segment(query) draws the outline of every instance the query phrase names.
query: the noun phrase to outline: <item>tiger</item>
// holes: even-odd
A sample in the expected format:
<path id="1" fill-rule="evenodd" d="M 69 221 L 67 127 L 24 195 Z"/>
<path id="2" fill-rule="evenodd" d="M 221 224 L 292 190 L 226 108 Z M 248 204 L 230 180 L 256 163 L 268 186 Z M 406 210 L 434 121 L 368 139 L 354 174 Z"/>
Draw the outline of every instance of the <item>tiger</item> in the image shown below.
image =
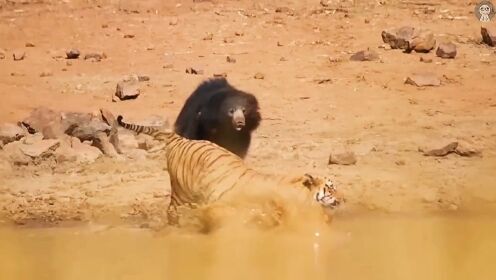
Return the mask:
<path id="1" fill-rule="evenodd" d="M 252 201 L 263 203 L 271 200 L 275 194 L 288 195 L 291 199 L 308 201 L 309 196 L 313 203 L 322 207 L 333 209 L 343 202 L 331 180 L 327 178 L 323 180 L 307 174 L 296 176 L 289 176 L 261 173 L 247 166 L 239 156 L 212 142 L 205 140 L 192 140 L 181 137 L 170 129 L 131 124 L 123 121 L 123 116 L 119 115 L 116 122 L 124 128 L 139 133 L 147 134 L 159 141 L 164 143 L 165 154 L 171 187 L 170 202 L 167 211 L 168 225 L 179 225 L 180 209 L 187 208 L 191 209 L 220 202 L 225 203 L 234 203 Z M 312 198 L 311 193 L 317 190 Z"/>

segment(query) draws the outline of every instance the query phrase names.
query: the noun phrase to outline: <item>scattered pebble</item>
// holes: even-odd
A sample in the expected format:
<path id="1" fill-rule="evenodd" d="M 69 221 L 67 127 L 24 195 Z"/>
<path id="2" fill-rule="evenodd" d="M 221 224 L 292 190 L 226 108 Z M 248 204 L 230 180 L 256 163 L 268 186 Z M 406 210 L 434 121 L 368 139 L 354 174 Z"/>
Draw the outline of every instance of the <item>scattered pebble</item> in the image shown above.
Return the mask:
<path id="1" fill-rule="evenodd" d="M 352 165 L 356 164 L 357 160 L 355 154 L 350 151 L 346 151 L 348 152 L 344 152 L 333 154 L 332 153 L 329 157 L 328 164 L 347 165 Z"/>
<path id="2" fill-rule="evenodd" d="M 230 63 L 236 63 L 236 59 L 230 56 L 227 56 L 226 59 L 227 62 Z"/>
<path id="3" fill-rule="evenodd" d="M 372 61 L 377 60 L 379 59 L 379 55 L 375 51 L 367 49 L 367 50 L 360 51 L 354 54 L 350 57 L 350 60 L 355 61 Z"/>
<path id="4" fill-rule="evenodd" d="M 6 54 L 5 50 L 1 49 L 0 50 L 0 59 L 5 59 L 6 55 Z"/>
<path id="5" fill-rule="evenodd" d="M 422 74 L 413 74 L 408 77 L 405 81 L 405 84 L 408 84 L 413 85 L 418 87 L 433 86 L 440 86 L 441 82 L 439 78 L 437 78 L 434 74 L 430 73 L 424 73 Z"/>
<path id="6" fill-rule="evenodd" d="M 130 39 L 135 37 L 135 35 L 133 34 L 126 34 L 122 37 L 125 38 Z"/>
<path id="7" fill-rule="evenodd" d="M 205 37 L 204 37 L 201 39 L 207 41 L 213 40 L 213 35 L 214 37 L 213 33 L 207 33 Z"/>
<path id="8" fill-rule="evenodd" d="M 201 75 L 205 72 L 203 70 L 195 69 L 191 67 L 188 68 L 184 71 L 188 74 Z"/>
<path id="9" fill-rule="evenodd" d="M 496 46 L 496 28 L 491 26 L 487 26 L 485 27 L 481 27 L 481 31 L 482 41 L 486 44 L 493 47 Z"/>
<path id="10" fill-rule="evenodd" d="M 14 61 L 19 61 L 24 59 L 25 57 L 25 52 L 21 50 L 17 50 L 13 52 L 13 57 Z"/>
<path id="11" fill-rule="evenodd" d="M 420 58 L 420 62 L 428 63 L 432 63 L 433 62 L 432 58 L 428 58 L 421 56 Z"/>
<path id="12" fill-rule="evenodd" d="M 258 72 L 254 75 L 254 79 L 264 79 L 265 77 L 265 75 L 259 72 Z"/>
<path id="13" fill-rule="evenodd" d="M 456 45 L 450 42 L 446 43 L 440 43 L 436 51 L 436 55 L 439 57 L 447 59 L 451 59 L 456 57 L 457 53 L 457 50 Z"/>
<path id="14" fill-rule="evenodd" d="M 218 77 L 221 78 L 219 77 L 227 78 L 227 73 L 223 72 L 224 73 L 214 73 L 213 75 L 214 77 Z"/>
<path id="15" fill-rule="evenodd" d="M 53 76 L 53 73 L 50 71 L 44 71 L 40 73 L 40 77 L 46 77 Z"/>
<path id="16" fill-rule="evenodd" d="M 69 59 L 75 59 L 79 58 L 80 54 L 80 51 L 77 49 L 71 49 L 67 51 L 66 52 L 66 58 Z"/>
<path id="17" fill-rule="evenodd" d="M 178 18 L 175 17 L 173 18 L 169 21 L 169 25 L 172 26 L 174 26 L 178 24 Z"/>
<path id="18" fill-rule="evenodd" d="M 454 152 L 455 152 L 456 149 L 458 145 L 458 141 L 452 141 L 447 144 L 434 143 L 430 144 L 426 147 L 419 147 L 419 151 L 423 153 L 424 156 L 431 156 L 442 157 Z"/>
<path id="19" fill-rule="evenodd" d="M 84 60 L 88 60 L 92 62 L 99 62 L 103 59 L 107 58 L 106 54 L 102 52 L 103 53 L 89 53 L 84 56 Z"/>
<path id="20" fill-rule="evenodd" d="M 36 46 L 32 43 L 30 42 L 26 42 L 28 43 L 25 43 L 25 47 L 34 47 Z"/>
<path id="21" fill-rule="evenodd" d="M 141 92 L 138 84 L 138 80 L 132 79 L 128 79 L 130 80 L 124 80 L 120 82 L 117 84 L 115 93 L 112 99 L 115 102 L 120 100 L 121 101 L 133 99 L 135 99 L 139 96 Z"/>

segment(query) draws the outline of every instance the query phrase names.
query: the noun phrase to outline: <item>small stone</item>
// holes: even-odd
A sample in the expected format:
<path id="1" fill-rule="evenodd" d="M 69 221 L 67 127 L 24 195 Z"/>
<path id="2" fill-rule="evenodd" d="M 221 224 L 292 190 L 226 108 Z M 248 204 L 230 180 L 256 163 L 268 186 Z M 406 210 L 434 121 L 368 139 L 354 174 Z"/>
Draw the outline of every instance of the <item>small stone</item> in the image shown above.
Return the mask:
<path id="1" fill-rule="evenodd" d="M 377 60 L 379 59 L 379 55 L 374 51 L 368 49 L 366 50 L 357 52 L 350 57 L 350 60 L 355 61 L 372 61 Z"/>
<path id="2" fill-rule="evenodd" d="M 169 25 L 174 26 L 178 24 L 178 18 L 174 18 L 176 17 L 172 18 L 169 22 Z"/>
<path id="3" fill-rule="evenodd" d="M 420 62 L 428 63 L 432 63 L 433 59 L 432 61 L 432 58 L 428 58 L 421 56 L 420 58 Z"/>
<path id="4" fill-rule="evenodd" d="M 227 78 L 227 73 L 223 72 L 221 73 L 215 73 L 214 72 L 213 77 L 220 78 L 220 77 Z"/>
<path id="5" fill-rule="evenodd" d="M 48 140 L 43 140 L 37 141 L 33 143 L 25 144 L 20 146 L 21 151 L 26 155 L 31 157 L 34 158 L 39 157 L 48 153 L 52 152 L 60 145 L 60 141 L 55 139 L 46 139 Z"/>
<path id="6" fill-rule="evenodd" d="M 130 39 L 135 37 L 135 35 L 133 34 L 126 34 L 122 37 L 125 38 Z"/>
<path id="7" fill-rule="evenodd" d="M 98 62 L 102 60 L 103 59 L 107 58 L 106 54 L 102 52 L 103 53 L 89 53 L 84 56 L 84 60 L 88 60 L 94 62 Z"/>
<path id="8" fill-rule="evenodd" d="M 205 72 L 202 70 L 195 69 L 191 67 L 188 68 L 184 71 L 188 74 L 201 75 Z"/>
<path id="9" fill-rule="evenodd" d="M 75 59 L 79 58 L 80 54 L 80 51 L 77 49 L 71 49 L 67 51 L 66 52 L 66 58 L 69 59 Z"/>
<path id="10" fill-rule="evenodd" d="M 227 56 L 226 59 L 227 62 L 230 63 L 236 63 L 236 59 L 230 56 Z"/>
<path id="11" fill-rule="evenodd" d="M 232 38 L 224 38 L 223 41 L 225 43 L 234 43 L 234 39 Z"/>
<path id="12" fill-rule="evenodd" d="M 233 34 L 235 34 L 235 36 L 244 36 L 244 33 L 242 32 L 237 31 Z"/>
<path id="13" fill-rule="evenodd" d="M 265 77 L 265 75 L 259 72 L 258 72 L 254 75 L 254 79 L 264 79 Z"/>
<path id="14" fill-rule="evenodd" d="M 4 124 L 0 124 L 0 142 L 1 144 L 5 144 L 16 141 L 20 139 L 26 135 L 26 132 L 19 126 L 15 124 L 11 123 L 2 123 Z"/>
<path id="15" fill-rule="evenodd" d="M 124 80 L 120 82 L 119 82 L 116 87 L 116 91 L 113 100 L 115 102 L 119 100 L 123 101 L 126 100 L 135 99 L 141 94 L 140 89 L 137 80 Z M 117 97 L 118 99 L 114 98 Z"/>
<path id="16" fill-rule="evenodd" d="M 135 149 L 139 148 L 139 144 L 135 136 L 131 133 L 119 133 L 118 135 L 120 148 L 121 147 L 125 149 Z"/>
<path id="17" fill-rule="evenodd" d="M 137 149 L 131 149 L 127 150 L 124 152 L 126 156 L 130 159 L 135 160 L 144 160 L 147 158 L 147 154 L 148 154 L 145 150 L 136 148 Z"/>
<path id="18" fill-rule="evenodd" d="M 346 152 L 338 153 L 329 155 L 329 159 L 328 164 L 347 165 L 352 165 L 356 164 L 357 160 L 355 155 L 352 151 L 348 151 Z"/>
<path id="19" fill-rule="evenodd" d="M 201 39 L 203 40 L 213 40 L 213 33 L 208 33 L 205 35 L 206 36 Z"/>
<path id="20" fill-rule="evenodd" d="M 381 35 L 384 43 L 385 43 L 389 44 L 392 49 L 407 49 L 408 47 L 408 42 L 413 36 L 414 32 L 414 28 L 410 26 L 405 26 L 395 29 L 391 29 L 382 31 Z"/>
<path id="21" fill-rule="evenodd" d="M 149 81 L 150 79 L 150 77 L 145 75 L 138 75 L 138 81 L 140 82 Z"/>
<path id="22" fill-rule="evenodd" d="M 408 84 L 413 85 L 418 87 L 431 86 L 440 86 L 441 82 L 439 78 L 437 78 L 434 74 L 430 73 L 424 73 L 422 74 L 413 74 L 410 76 L 405 80 L 405 84 Z"/>
<path id="23" fill-rule="evenodd" d="M 458 141 L 453 141 L 447 144 L 443 144 L 437 143 L 431 144 L 427 147 L 419 147 L 419 151 L 423 153 L 424 156 L 431 156 L 442 157 L 447 155 L 456 151 L 458 145 Z"/>
<path id="24" fill-rule="evenodd" d="M 406 164 L 404 160 L 396 160 L 395 163 L 397 166 L 404 166 Z"/>
<path id="25" fill-rule="evenodd" d="M 53 76 L 53 73 L 50 71 L 44 71 L 40 73 L 40 77 L 48 77 Z"/>
<path id="26" fill-rule="evenodd" d="M 172 64 L 165 64 L 167 65 L 163 65 L 162 68 L 165 69 L 171 69 L 175 66 Z"/>
<path id="27" fill-rule="evenodd" d="M 13 57 L 14 61 L 19 61 L 24 59 L 25 57 L 25 52 L 21 50 L 16 50 L 15 52 L 14 50 Z"/>
<path id="28" fill-rule="evenodd" d="M 455 151 L 458 155 L 466 157 L 481 157 L 482 155 L 482 151 L 478 148 L 476 147 L 472 144 L 468 142 L 464 141 L 459 141 Z"/>
<path id="29" fill-rule="evenodd" d="M 32 43 L 30 42 L 26 42 L 28 43 L 25 43 L 25 47 L 34 47 L 36 46 Z"/>
<path id="30" fill-rule="evenodd" d="M 440 43 L 436 51 L 436 55 L 439 57 L 446 59 L 450 59 L 455 58 L 457 54 L 457 50 L 456 45 L 450 42 L 446 43 Z"/>
<path id="31" fill-rule="evenodd" d="M 0 50 L 0 59 L 5 59 L 6 55 L 6 54 L 5 50 L 1 49 Z"/>
<path id="32" fill-rule="evenodd" d="M 104 28 L 108 28 L 109 27 L 108 24 L 102 24 L 101 27 Z"/>
<path id="33" fill-rule="evenodd" d="M 486 44 L 493 47 L 496 46 L 496 28 L 487 26 L 488 27 L 481 27 L 481 31 L 482 41 Z"/>
<path id="34" fill-rule="evenodd" d="M 432 32 L 428 30 L 416 30 L 414 35 L 411 40 L 408 41 L 408 46 L 406 50 L 408 52 L 415 50 L 413 51 L 420 53 L 425 53 L 429 52 L 433 49 L 435 48 L 436 42 L 433 32 Z"/>

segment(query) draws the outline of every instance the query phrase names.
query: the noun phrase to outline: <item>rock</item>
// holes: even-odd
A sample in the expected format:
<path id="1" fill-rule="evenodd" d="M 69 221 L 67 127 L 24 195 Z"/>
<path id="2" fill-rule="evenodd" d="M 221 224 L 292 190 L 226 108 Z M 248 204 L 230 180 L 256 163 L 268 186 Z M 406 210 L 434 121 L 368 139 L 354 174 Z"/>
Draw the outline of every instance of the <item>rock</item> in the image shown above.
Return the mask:
<path id="1" fill-rule="evenodd" d="M 139 144 L 136 138 L 133 134 L 129 133 L 119 133 L 119 135 L 118 135 L 120 147 L 128 150 L 131 149 L 137 149 L 139 146 Z"/>
<path id="2" fill-rule="evenodd" d="M 40 77 L 48 77 L 53 76 L 53 73 L 50 71 L 44 71 L 40 73 Z"/>
<path id="3" fill-rule="evenodd" d="M 254 75 L 254 79 L 264 79 L 265 77 L 265 75 L 259 72 L 258 72 Z"/>
<path id="4" fill-rule="evenodd" d="M 144 134 L 139 134 L 135 137 L 138 144 L 138 148 L 141 149 L 145 150 L 149 150 L 161 144 L 160 143 L 160 142 L 154 139 L 152 136 Z"/>
<path id="5" fill-rule="evenodd" d="M 226 59 L 227 62 L 230 63 L 236 63 L 236 59 L 230 56 L 227 56 Z"/>
<path id="6" fill-rule="evenodd" d="M 169 21 L 169 25 L 174 26 L 178 24 L 178 18 L 175 17 L 173 18 Z"/>
<path id="7" fill-rule="evenodd" d="M 91 163 L 104 154 L 97 148 L 83 143 L 77 138 L 72 137 L 69 143 L 66 143 L 59 148 L 55 151 L 55 155 L 57 162 L 70 162 L 87 163 Z"/>
<path id="8" fill-rule="evenodd" d="M 19 140 L 26 135 L 26 131 L 24 130 L 19 126 L 12 123 L 3 123 L 5 124 L 0 124 L 0 143 L 2 144 L 6 144 Z"/>
<path id="9" fill-rule="evenodd" d="M 13 57 L 14 61 L 19 61 L 24 59 L 25 57 L 25 52 L 21 50 L 16 50 L 15 52 L 14 50 Z"/>
<path id="10" fill-rule="evenodd" d="M 59 147 L 60 143 L 60 141 L 55 139 L 48 139 L 46 140 L 39 140 L 35 142 L 31 143 L 23 143 L 25 144 L 19 146 L 20 150 L 26 155 L 32 158 L 36 158 L 42 156 L 52 153 Z"/>
<path id="11" fill-rule="evenodd" d="M 71 49 L 66 51 L 66 58 L 69 59 L 75 59 L 79 58 L 80 54 L 80 51 L 77 49 Z"/>
<path id="12" fill-rule="evenodd" d="M 213 33 L 208 33 L 201 39 L 207 41 L 213 40 Z"/>
<path id="13" fill-rule="evenodd" d="M 434 74 L 430 73 L 424 73 L 422 74 L 413 74 L 408 77 L 405 81 L 405 84 L 408 84 L 413 85 L 418 87 L 431 86 L 440 86 L 441 82 L 439 78 L 437 78 Z"/>
<path id="14" fill-rule="evenodd" d="M 355 155 L 353 152 L 348 151 L 344 152 L 329 155 L 329 159 L 328 164 L 347 165 L 352 165 L 356 164 L 357 160 Z"/>
<path id="15" fill-rule="evenodd" d="M 6 55 L 6 54 L 5 50 L 1 49 L 0 50 L 0 59 L 5 59 Z"/>
<path id="16" fill-rule="evenodd" d="M 403 49 L 407 52 L 410 52 L 414 50 L 417 52 L 428 52 L 434 48 L 436 43 L 434 35 L 431 31 L 427 30 L 418 29 L 410 26 L 405 26 L 393 29 L 385 30 L 381 33 L 382 38 L 384 43 L 386 43 L 390 45 L 392 49 Z"/>
<path id="17" fill-rule="evenodd" d="M 431 50 L 435 48 L 436 42 L 433 32 L 432 32 L 428 30 L 422 30 L 418 29 L 420 30 L 415 30 L 414 34 L 410 40 L 408 40 L 408 45 L 406 49 L 407 52 L 410 52 L 414 50 L 415 52 L 424 53 L 430 52 Z"/>
<path id="18" fill-rule="evenodd" d="M 84 60 L 88 60 L 94 62 L 98 62 L 102 60 L 103 59 L 107 58 L 106 54 L 102 52 L 103 53 L 89 53 L 84 56 Z"/>
<path id="19" fill-rule="evenodd" d="M 188 74 L 201 75 L 205 72 L 202 70 L 198 70 L 191 67 L 188 68 L 184 71 Z"/>
<path id="20" fill-rule="evenodd" d="M 440 157 L 445 156 L 451 153 L 455 152 L 458 145 L 458 141 L 452 141 L 447 144 L 443 144 L 437 143 L 431 144 L 427 147 L 419 147 L 419 151 L 423 153 L 424 156 L 433 156 Z"/>
<path id="21" fill-rule="evenodd" d="M 415 28 L 408 26 L 404 26 L 399 28 L 395 29 L 384 30 L 381 34 L 384 43 L 385 43 L 389 44 L 392 49 L 405 49 L 405 51 L 408 47 L 408 41 L 413 37 Z"/>
<path id="22" fill-rule="evenodd" d="M 432 61 L 432 58 L 420 57 L 420 62 L 428 63 L 432 63 L 433 59 Z"/>
<path id="23" fill-rule="evenodd" d="M 461 156 L 468 157 L 481 157 L 482 155 L 482 151 L 478 148 L 476 147 L 472 144 L 468 142 L 464 141 L 459 141 L 455 151 L 455 153 Z"/>
<path id="24" fill-rule="evenodd" d="M 145 75 L 138 75 L 138 81 L 140 82 L 149 81 L 150 79 L 150 77 Z"/>
<path id="25" fill-rule="evenodd" d="M 493 47 L 496 46 L 496 27 L 493 27 L 487 26 L 485 27 L 481 27 L 481 31 L 482 41 L 486 44 Z"/>
<path id="26" fill-rule="evenodd" d="M 115 102 L 119 100 L 123 101 L 124 100 L 136 99 L 140 94 L 140 90 L 139 85 L 137 80 L 123 80 L 117 84 L 115 95 L 114 94 L 113 101 Z"/>
<path id="27" fill-rule="evenodd" d="M 11 162 L 12 164 L 17 165 L 27 165 L 31 162 L 31 158 L 23 153 L 20 148 L 23 142 L 17 141 L 16 142 L 12 142 L 7 144 L 3 147 L 4 154 L 7 160 Z"/>
<path id="28" fill-rule="evenodd" d="M 135 37 L 135 35 L 133 34 L 126 34 L 122 37 L 124 38 L 131 39 Z"/>
<path id="29" fill-rule="evenodd" d="M 221 73 L 215 73 L 214 72 L 213 77 L 220 78 L 220 77 L 227 78 L 227 73 L 223 72 Z"/>
<path id="30" fill-rule="evenodd" d="M 379 58 L 377 52 L 368 49 L 366 50 L 357 52 L 350 57 L 350 60 L 355 61 L 369 61 L 378 60 Z"/>
<path id="31" fill-rule="evenodd" d="M 436 55 L 439 57 L 444 58 L 455 58 L 457 54 L 457 50 L 456 45 L 450 42 L 446 43 L 440 43 L 436 51 Z"/>
<path id="32" fill-rule="evenodd" d="M 28 43 L 25 43 L 25 47 L 34 47 L 36 46 L 32 43 L 30 42 L 26 42 Z"/>
<path id="33" fill-rule="evenodd" d="M 141 149 L 130 149 L 125 152 L 125 154 L 129 159 L 136 160 L 143 160 L 147 158 L 147 154 L 148 154 L 145 150 Z"/>

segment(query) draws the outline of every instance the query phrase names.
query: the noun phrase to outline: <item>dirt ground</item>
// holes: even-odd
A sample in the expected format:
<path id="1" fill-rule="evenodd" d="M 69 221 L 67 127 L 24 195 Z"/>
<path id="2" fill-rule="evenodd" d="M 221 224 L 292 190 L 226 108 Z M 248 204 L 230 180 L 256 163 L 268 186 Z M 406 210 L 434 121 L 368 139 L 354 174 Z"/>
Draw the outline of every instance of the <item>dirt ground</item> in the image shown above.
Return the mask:
<path id="1" fill-rule="evenodd" d="M 226 73 L 230 84 L 258 96 L 263 118 L 246 160 L 249 165 L 261 170 L 277 173 L 300 171 L 331 176 L 348 200 L 337 215 L 365 211 L 405 212 L 472 211 L 496 211 L 495 171 L 496 167 L 496 49 L 479 43 L 481 23 L 472 14 L 477 1 L 402 1 L 384 0 L 330 1 L 326 9 L 317 1 L 244 1 L 68 1 L 35 1 L 25 4 L 0 1 L 0 45 L 6 56 L 0 60 L 0 122 L 15 122 L 27 116 L 32 109 L 43 106 L 58 110 L 89 112 L 104 108 L 133 120 L 141 120 L 153 115 L 161 115 L 173 122 L 187 97 L 201 81 L 216 74 Z M 145 227 L 160 220 L 168 202 L 168 175 L 158 159 L 150 157 L 146 160 L 115 160 L 103 157 L 91 164 L 36 165 L 12 167 L 4 160 L 0 167 L 0 220 L 4 223 L 53 223 L 86 221 L 135 223 Z M 456 59 L 440 59 L 433 51 L 427 54 L 410 53 L 382 48 L 381 30 L 406 24 L 431 29 L 439 42 L 452 41 L 458 46 Z M 453 154 L 443 157 L 425 157 L 417 148 L 434 142 L 446 144 L 453 139 L 466 141 L 482 151 L 482 157 L 463 157 Z M 117 81 L 130 74 L 148 75 L 150 79 L 142 88 L 143 93 L 135 100 L 111 102 Z M 409 74 L 428 71 L 441 78 L 442 86 L 421 88 L 403 83 Z M 81 59 L 65 60 L 65 50 L 76 47 L 81 53 L 104 52 L 107 58 L 97 63 Z M 329 154 L 349 149 L 357 155 L 356 165 L 328 165 Z M 348 60 L 351 54 L 368 48 L 377 51 L 380 57 L 377 61 L 357 62 Z M 22 61 L 14 61 L 11 55 L 17 49 L 27 53 Z M 184 73 L 189 66 L 203 71 L 202 75 Z M 235 57 L 236 63 L 227 63 L 226 56 Z M 420 57 L 433 59 L 432 63 L 421 62 Z M 262 73 L 265 79 L 254 79 L 255 73 Z"/>

